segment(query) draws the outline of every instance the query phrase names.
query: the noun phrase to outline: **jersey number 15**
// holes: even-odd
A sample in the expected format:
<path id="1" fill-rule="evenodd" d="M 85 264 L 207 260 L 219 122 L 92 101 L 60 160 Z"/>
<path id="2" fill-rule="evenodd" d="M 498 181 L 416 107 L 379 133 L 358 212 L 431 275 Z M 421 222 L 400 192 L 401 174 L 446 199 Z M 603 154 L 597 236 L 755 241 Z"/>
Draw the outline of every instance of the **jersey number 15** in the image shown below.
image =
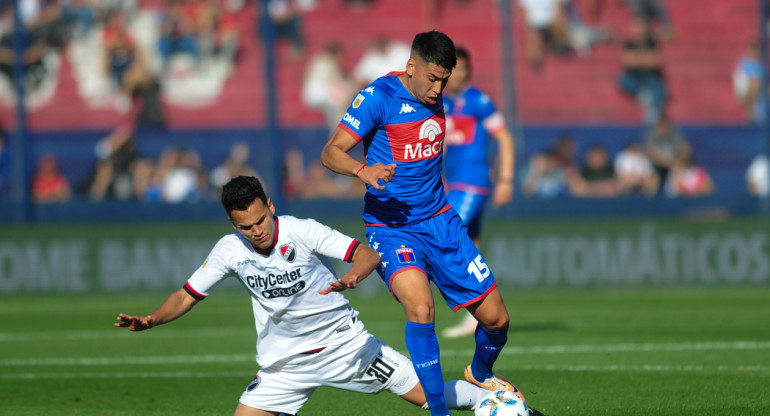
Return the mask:
<path id="1" fill-rule="evenodd" d="M 490 275 L 490 270 L 486 263 L 483 260 L 482 256 L 479 254 L 473 261 L 468 264 L 467 269 L 468 273 L 474 275 L 480 283 Z"/>

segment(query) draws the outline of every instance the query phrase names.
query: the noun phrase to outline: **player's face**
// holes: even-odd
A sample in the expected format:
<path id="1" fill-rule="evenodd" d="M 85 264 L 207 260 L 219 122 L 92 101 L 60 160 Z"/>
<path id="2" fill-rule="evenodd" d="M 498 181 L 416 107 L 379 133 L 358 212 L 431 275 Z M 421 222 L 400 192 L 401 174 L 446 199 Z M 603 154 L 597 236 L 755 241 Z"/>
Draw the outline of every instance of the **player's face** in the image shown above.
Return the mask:
<path id="1" fill-rule="evenodd" d="M 454 94 L 458 94 L 465 85 L 468 80 L 469 76 L 469 72 L 468 63 L 465 59 L 458 57 L 456 66 L 452 72 L 450 77 L 447 83 L 447 89 L 449 93 Z"/>
<path id="2" fill-rule="evenodd" d="M 252 242 L 253 246 L 261 250 L 266 250 L 271 248 L 275 235 L 274 207 L 269 197 L 266 204 L 257 198 L 245 211 L 232 210 L 230 214 L 230 220 L 236 230 L 246 237 Z"/>
<path id="3" fill-rule="evenodd" d="M 428 63 L 418 57 L 416 58 L 410 58 L 407 64 L 408 88 L 413 95 L 422 103 L 428 105 L 432 105 L 436 104 L 452 72 L 452 71 L 442 67 L 434 63 Z"/>

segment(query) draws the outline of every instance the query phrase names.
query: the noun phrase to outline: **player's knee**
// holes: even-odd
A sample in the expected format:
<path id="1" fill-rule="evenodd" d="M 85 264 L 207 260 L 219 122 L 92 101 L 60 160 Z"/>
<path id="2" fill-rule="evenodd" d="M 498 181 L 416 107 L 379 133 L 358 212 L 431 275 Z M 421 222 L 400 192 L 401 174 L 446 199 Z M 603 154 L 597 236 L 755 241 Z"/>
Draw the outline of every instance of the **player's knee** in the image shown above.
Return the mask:
<path id="1" fill-rule="evenodd" d="M 483 326 L 490 331 L 498 331 L 507 332 L 509 325 L 509 320 L 507 316 L 503 319 L 497 319 L 486 325 Z"/>
<path id="2" fill-rule="evenodd" d="M 434 322 L 435 318 L 435 310 L 433 305 L 428 303 L 420 303 L 415 305 L 411 305 L 406 311 L 408 320 L 419 323 L 427 323 Z"/>

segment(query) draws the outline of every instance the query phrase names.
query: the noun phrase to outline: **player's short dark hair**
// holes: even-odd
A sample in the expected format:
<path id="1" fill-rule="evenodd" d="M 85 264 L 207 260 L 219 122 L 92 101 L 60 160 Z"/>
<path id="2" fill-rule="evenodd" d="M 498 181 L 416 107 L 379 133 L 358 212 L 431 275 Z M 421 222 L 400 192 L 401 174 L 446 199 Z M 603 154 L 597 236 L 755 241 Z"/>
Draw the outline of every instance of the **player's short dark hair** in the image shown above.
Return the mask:
<path id="1" fill-rule="evenodd" d="M 453 41 L 444 33 L 437 31 L 421 32 L 416 35 L 413 41 L 411 49 L 412 53 L 420 57 L 428 63 L 433 63 L 447 70 L 452 70 L 456 65 L 456 50 Z"/>
<path id="2" fill-rule="evenodd" d="M 245 211 L 256 199 L 260 199 L 265 204 L 267 204 L 267 195 L 261 183 L 258 178 L 251 176 L 239 176 L 232 179 L 224 185 L 222 190 L 221 203 L 229 216 L 232 210 L 241 211 Z"/>

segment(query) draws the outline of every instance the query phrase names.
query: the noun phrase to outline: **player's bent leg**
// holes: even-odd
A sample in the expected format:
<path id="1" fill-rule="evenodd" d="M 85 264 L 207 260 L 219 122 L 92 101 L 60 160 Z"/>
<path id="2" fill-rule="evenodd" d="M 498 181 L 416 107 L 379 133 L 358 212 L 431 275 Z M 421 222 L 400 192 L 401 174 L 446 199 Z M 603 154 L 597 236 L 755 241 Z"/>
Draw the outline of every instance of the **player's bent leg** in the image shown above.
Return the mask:
<path id="1" fill-rule="evenodd" d="M 465 379 L 472 383 L 487 390 L 500 390 L 519 391 L 512 384 L 500 376 L 493 373 L 493 366 L 507 341 L 507 335 L 509 323 L 509 316 L 499 291 L 496 287 L 484 299 L 468 308 L 471 313 L 478 319 L 479 323 L 475 334 L 476 348 L 472 362 L 465 370 Z"/>
<path id="2" fill-rule="evenodd" d="M 489 330 L 496 331 L 504 330 L 507 331 L 510 319 L 508 312 L 499 290 L 495 287 L 489 294 L 476 304 L 468 306 L 467 310 L 471 313 L 481 326 Z"/>

